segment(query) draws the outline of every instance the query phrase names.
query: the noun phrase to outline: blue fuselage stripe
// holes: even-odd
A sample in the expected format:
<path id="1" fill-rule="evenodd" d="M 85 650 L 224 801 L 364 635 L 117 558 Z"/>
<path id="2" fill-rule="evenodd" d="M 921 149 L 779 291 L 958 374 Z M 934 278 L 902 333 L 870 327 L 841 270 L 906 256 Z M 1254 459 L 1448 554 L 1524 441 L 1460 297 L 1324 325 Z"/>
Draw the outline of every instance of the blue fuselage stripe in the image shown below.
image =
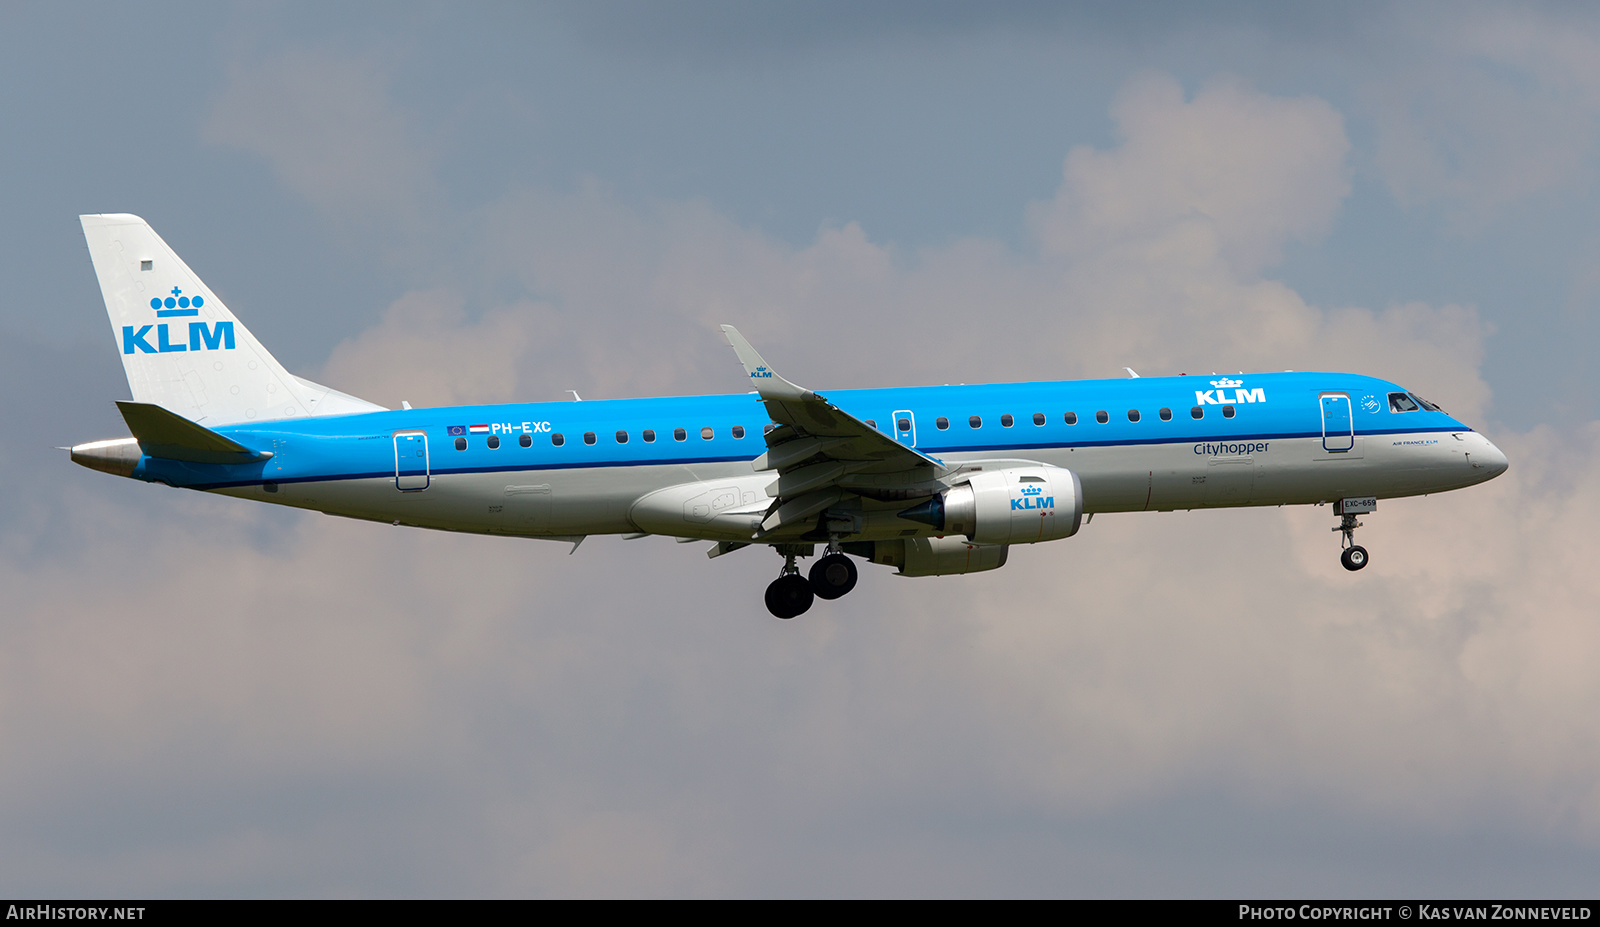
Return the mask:
<path id="1" fill-rule="evenodd" d="M 244 465 L 200 465 L 147 457 L 135 475 L 206 490 L 257 484 L 395 478 L 397 432 L 423 432 L 428 473 L 435 477 L 457 474 L 658 466 L 690 466 L 752 460 L 765 450 L 766 409 L 754 394 L 723 395 L 402 410 L 224 426 L 216 430 L 248 447 L 274 451 L 270 461 Z M 919 451 L 930 456 L 984 454 L 1026 456 L 1030 451 L 1287 440 L 1323 437 L 1321 396 L 1334 391 L 1350 395 L 1355 436 L 1468 431 L 1467 427 L 1440 411 L 1391 412 L 1387 394 L 1402 391 L 1397 385 L 1367 377 L 1337 373 L 1243 374 L 1223 390 L 1209 377 L 1174 377 L 836 391 L 825 394 L 829 401 L 890 435 L 897 433 L 895 418 L 910 413 L 910 435 Z M 1201 397 L 1230 392 L 1256 399 L 1227 406 Z M 487 447 L 488 434 L 469 430 L 485 422 L 500 439 L 499 449 Z M 642 441 L 644 429 L 655 430 L 658 441 Z M 517 439 L 530 434 L 534 445 L 524 448 Z M 1190 418 L 1191 406 L 1203 410 L 1202 419 Z M 458 436 L 467 440 L 466 451 L 454 447 Z M 562 446 L 551 443 L 555 432 L 565 436 Z M 594 432 L 597 444 L 582 441 L 586 432 Z M 1139 410 L 1139 421 L 1129 420 L 1128 410 Z M 1064 423 L 1067 412 L 1077 415 L 1075 424 Z M 1353 424 L 1341 422 L 1343 435 L 1348 436 Z M 627 443 L 615 441 L 618 431 L 627 433 Z M 1160 420 L 1161 410 L 1171 410 L 1171 420 Z M 702 428 L 711 428 L 712 439 L 701 438 Z M 705 454 L 685 453 L 703 445 Z M 1110 421 L 1095 421 L 1102 410 Z M 1001 425 L 1008 414 L 1016 424 Z"/>

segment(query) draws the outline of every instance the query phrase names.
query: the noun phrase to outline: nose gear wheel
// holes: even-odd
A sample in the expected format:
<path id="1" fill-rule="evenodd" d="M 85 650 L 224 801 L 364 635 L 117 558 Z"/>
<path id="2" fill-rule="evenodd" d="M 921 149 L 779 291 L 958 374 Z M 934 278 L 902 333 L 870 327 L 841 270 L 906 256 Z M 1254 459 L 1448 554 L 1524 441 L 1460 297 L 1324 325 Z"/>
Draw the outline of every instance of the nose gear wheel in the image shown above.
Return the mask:
<path id="1" fill-rule="evenodd" d="M 1369 563 L 1369 555 L 1365 548 L 1354 543 L 1354 531 L 1363 524 L 1352 514 L 1342 514 L 1340 525 L 1332 530 L 1343 533 L 1342 544 L 1341 563 L 1346 570 L 1354 572 L 1362 569 Z"/>

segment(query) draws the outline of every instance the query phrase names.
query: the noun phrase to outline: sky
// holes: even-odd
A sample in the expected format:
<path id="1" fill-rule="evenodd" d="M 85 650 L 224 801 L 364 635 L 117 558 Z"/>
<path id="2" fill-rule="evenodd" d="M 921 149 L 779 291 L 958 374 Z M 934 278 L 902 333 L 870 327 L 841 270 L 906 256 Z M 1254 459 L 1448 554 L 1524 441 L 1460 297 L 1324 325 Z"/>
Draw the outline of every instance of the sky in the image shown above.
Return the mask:
<path id="1" fill-rule="evenodd" d="M 0 17 L 0 424 L 0 895 L 76 897 L 1103 896 L 1591 896 L 1600 858 L 1599 406 L 1589 363 L 1600 336 L 1600 15 L 1581 5 L 1154 3 L 705 3 L 5 4 Z M 129 396 L 76 216 L 96 211 L 141 214 L 291 371 L 387 406 L 713 393 L 745 389 L 717 324 L 736 323 L 783 375 L 812 389 L 1291 368 L 1347 370 L 1402 382 L 1490 436 L 1512 462 L 1490 485 L 1382 504 L 1359 534 L 1374 559 L 1359 575 L 1339 568 L 1335 517 L 1318 507 L 1103 516 L 1060 543 L 1016 548 L 1001 571 L 915 580 L 867 567 L 855 592 L 787 623 L 769 618 L 760 597 L 781 562 L 761 549 L 708 560 L 699 545 L 594 537 L 581 546 L 391 528 L 143 484 L 75 467 L 57 447 L 127 434 L 111 402 Z"/>

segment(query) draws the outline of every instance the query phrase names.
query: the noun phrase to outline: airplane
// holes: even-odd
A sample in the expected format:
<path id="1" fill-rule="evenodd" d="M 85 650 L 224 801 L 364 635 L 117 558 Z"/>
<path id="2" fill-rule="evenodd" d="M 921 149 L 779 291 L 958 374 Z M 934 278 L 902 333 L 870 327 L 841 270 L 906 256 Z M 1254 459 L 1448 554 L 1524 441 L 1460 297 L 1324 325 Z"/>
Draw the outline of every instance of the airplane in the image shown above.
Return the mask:
<path id="1" fill-rule="evenodd" d="M 143 219 L 126 213 L 80 217 L 133 399 L 116 402 L 132 436 L 74 445 L 69 458 L 82 466 L 134 479 L 405 526 L 579 543 L 589 535 L 660 536 L 711 543 L 711 558 L 749 547 L 771 547 L 784 563 L 764 595 L 770 613 L 787 620 L 855 588 L 858 558 L 911 577 L 972 573 L 1003 567 L 1010 547 L 1071 537 L 1096 513 L 1331 503 L 1346 570 L 1358 571 L 1370 561 L 1353 534 L 1380 499 L 1435 493 L 1483 483 L 1507 470 L 1507 458 L 1491 441 L 1415 393 L 1386 380 L 1340 372 L 1285 372 L 1103 379 L 813 391 L 780 376 L 732 325 L 721 326 L 753 390 L 723 395 L 522 403 L 392 410 L 289 373 Z M 804 576 L 795 561 L 815 556 L 824 552 Z"/>

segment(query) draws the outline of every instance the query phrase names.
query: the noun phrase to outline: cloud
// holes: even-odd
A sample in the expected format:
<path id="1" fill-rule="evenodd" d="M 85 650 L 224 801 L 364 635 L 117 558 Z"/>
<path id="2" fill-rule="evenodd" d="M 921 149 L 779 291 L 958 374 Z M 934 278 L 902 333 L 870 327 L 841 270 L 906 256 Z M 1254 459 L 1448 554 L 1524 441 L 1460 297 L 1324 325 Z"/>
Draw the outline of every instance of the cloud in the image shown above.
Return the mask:
<path id="1" fill-rule="evenodd" d="M 333 219 L 346 223 L 357 217 L 401 222 L 408 228 L 417 224 L 422 203 L 434 188 L 431 157 L 428 146 L 404 110 L 394 104 L 389 91 L 390 78 L 382 59 L 371 55 L 342 54 L 330 49 L 299 47 L 263 59 L 235 61 L 201 128 L 205 142 L 238 149 L 261 158 L 284 186 Z"/>
<path id="2" fill-rule="evenodd" d="M 1035 210 L 1031 218 L 1043 250 L 1081 256 L 1113 250 L 1130 240 L 1149 243 L 1180 235 L 1210 241 L 1238 273 L 1249 277 L 1275 262 L 1288 240 L 1313 240 L 1327 231 L 1350 188 L 1345 160 L 1349 150 L 1340 115 L 1323 100 L 1310 97 L 1283 99 L 1255 92 L 1235 80 L 1216 80 L 1186 102 L 1180 85 L 1167 75 L 1151 75 L 1129 83 L 1111 110 L 1123 143 L 1114 151 L 1101 152 L 1082 145 L 1067 156 L 1063 185 L 1054 201 Z"/>
<path id="3" fill-rule="evenodd" d="M 1395 27 L 1420 45 L 1366 86 L 1364 93 L 1377 119 L 1375 163 L 1394 195 L 1404 203 L 1444 202 L 1464 228 L 1477 228 L 1513 204 L 1559 191 L 1586 190 L 1592 173 L 1600 115 L 1600 70 L 1595 64 L 1600 46 L 1600 27 L 1591 16 L 1536 8 L 1513 11 L 1476 5 L 1443 26 L 1433 14 L 1402 16 Z"/>
<path id="4" fill-rule="evenodd" d="M 336 347 L 320 375 L 343 390 L 397 409 L 403 400 L 420 407 L 504 401 L 525 394 L 519 379 L 518 365 L 535 346 L 560 335 L 560 319 L 546 308 L 527 303 L 499 308 L 470 323 L 465 316 L 463 298 L 440 290 L 407 293 L 386 310 L 379 325 Z"/>

